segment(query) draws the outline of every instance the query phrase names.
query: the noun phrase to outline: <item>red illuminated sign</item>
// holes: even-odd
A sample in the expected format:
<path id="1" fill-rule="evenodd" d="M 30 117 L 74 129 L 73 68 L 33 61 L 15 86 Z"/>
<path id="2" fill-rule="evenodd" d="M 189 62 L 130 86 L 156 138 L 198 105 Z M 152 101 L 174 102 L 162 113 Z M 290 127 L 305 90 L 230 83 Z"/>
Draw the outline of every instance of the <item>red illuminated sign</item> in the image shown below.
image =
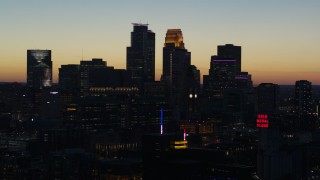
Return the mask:
<path id="1" fill-rule="evenodd" d="M 258 116 L 256 120 L 256 126 L 259 128 L 268 128 L 269 126 L 269 124 L 268 115 L 264 114 L 258 114 Z"/>

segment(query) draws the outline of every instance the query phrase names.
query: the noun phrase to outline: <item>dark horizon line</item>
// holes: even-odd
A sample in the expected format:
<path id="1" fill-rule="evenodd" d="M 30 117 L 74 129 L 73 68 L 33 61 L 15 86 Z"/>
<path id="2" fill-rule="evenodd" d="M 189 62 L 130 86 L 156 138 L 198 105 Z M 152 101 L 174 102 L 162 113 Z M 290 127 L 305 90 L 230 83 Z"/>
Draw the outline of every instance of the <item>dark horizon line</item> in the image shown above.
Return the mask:
<path id="1" fill-rule="evenodd" d="M 5 84 L 14 84 L 12 83 L 26 84 L 26 82 L 22 82 L 14 81 L 10 82 L 6 81 L 0 81 L 0 85 Z M 260 84 L 265 83 L 269 83 L 276 84 L 282 86 L 295 86 L 295 84 L 280 84 L 269 82 L 261 82 Z M 312 84 L 312 86 L 320 86 L 320 84 Z M 253 87 L 255 87 L 259 85 L 259 84 L 253 84 Z M 51 84 L 57 85 L 60 83 L 53 83 Z M 201 87 L 203 84 L 204 83 L 200 83 Z M 298 79 L 297 81 L 299 81 Z"/>

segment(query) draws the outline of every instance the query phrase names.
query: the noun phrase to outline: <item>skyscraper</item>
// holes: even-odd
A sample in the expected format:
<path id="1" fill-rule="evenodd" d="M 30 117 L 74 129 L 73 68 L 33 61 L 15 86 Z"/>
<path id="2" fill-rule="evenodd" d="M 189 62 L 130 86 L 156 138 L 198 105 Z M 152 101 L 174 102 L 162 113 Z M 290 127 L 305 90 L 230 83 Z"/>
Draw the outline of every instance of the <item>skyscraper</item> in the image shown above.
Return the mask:
<path id="1" fill-rule="evenodd" d="M 218 51 L 217 53 L 218 57 L 225 59 L 231 59 L 236 60 L 236 72 L 239 73 L 241 72 L 241 46 L 235 46 L 232 44 L 227 44 L 225 45 L 219 45 L 218 47 Z"/>
<path id="2" fill-rule="evenodd" d="M 59 69 L 59 89 L 60 89 L 59 93 L 63 104 L 61 105 L 64 107 L 69 103 L 71 102 L 79 96 L 80 88 L 80 65 L 78 64 L 70 64 L 66 65 L 61 65 L 61 67 Z"/>
<path id="3" fill-rule="evenodd" d="M 133 23 L 133 32 L 131 32 L 131 46 L 127 48 L 127 70 L 131 71 L 131 76 L 135 85 L 142 90 L 144 82 L 153 82 L 155 78 L 155 33 L 148 29 L 148 24 Z"/>
<path id="4" fill-rule="evenodd" d="M 166 34 L 164 47 L 163 48 L 163 73 L 161 79 L 162 82 L 165 83 L 166 88 L 166 92 L 170 98 L 170 103 L 174 108 L 175 119 L 177 120 L 181 119 L 186 120 L 187 118 L 186 116 L 188 109 L 189 89 L 188 86 L 194 86 L 187 83 L 188 79 L 188 71 L 191 74 L 189 78 L 197 79 L 197 71 L 196 67 L 191 67 L 191 53 L 186 49 L 184 45 L 182 31 L 179 29 L 168 29 Z M 196 79 L 194 82 L 197 83 Z"/>
<path id="5" fill-rule="evenodd" d="M 96 70 L 97 69 L 102 68 L 106 68 L 106 62 L 101 59 L 94 58 L 92 61 L 83 61 L 85 60 L 80 61 L 80 93 L 81 97 L 83 97 L 89 95 L 89 89 L 91 85 L 90 82 L 90 76 L 91 72 Z"/>
<path id="6" fill-rule="evenodd" d="M 262 83 L 258 86 L 256 87 L 257 99 L 258 113 L 276 113 L 279 109 L 279 87 L 277 84 L 269 83 Z"/>
<path id="7" fill-rule="evenodd" d="M 244 75 L 241 71 L 241 46 L 235 46 L 232 44 L 228 44 L 224 45 L 219 45 L 217 49 L 218 55 L 211 56 L 209 75 L 204 77 L 204 91 L 210 98 L 214 96 L 218 97 L 222 96 L 222 91 L 225 89 L 236 88 L 234 87 L 239 86 L 240 81 L 247 80 L 251 81 L 248 75 Z"/>
<path id="8" fill-rule="evenodd" d="M 67 65 L 61 65 L 61 67 L 59 69 L 59 86 L 61 91 L 65 92 L 78 93 L 80 88 L 80 65 L 76 64 L 69 64 Z"/>
<path id="9" fill-rule="evenodd" d="M 218 89 L 223 89 L 232 87 L 234 83 L 235 77 L 237 73 L 236 67 L 237 65 L 237 60 L 232 59 L 222 60 L 224 58 L 222 58 L 218 56 L 213 56 L 211 57 L 210 68 L 210 74 L 212 77 L 213 82 L 215 83 L 214 86 Z"/>
<path id="10" fill-rule="evenodd" d="M 241 72 L 241 46 L 235 46 L 231 44 L 225 44 L 227 45 L 218 46 L 218 55 L 211 56 L 209 75 L 204 77 L 204 84 L 203 86 L 205 95 L 208 103 L 207 107 L 207 111 L 210 112 L 209 116 L 222 118 L 226 123 L 243 122 L 250 119 L 254 110 L 253 96 L 252 87 L 252 82 L 251 75 L 247 72 Z"/>
<path id="11" fill-rule="evenodd" d="M 51 50 L 27 50 L 27 86 L 32 88 L 35 89 L 41 89 L 45 87 L 50 87 L 52 84 L 52 67 L 51 54 Z"/>
<path id="12" fill-rule="evenodd" d="M 300 80 L 295 82 L 295 108 L 298 115 L 301 116 L 310 115 L 312 112 L 312 86 L 311 82 L 310 82 L 306 80 Z"/>
<path id="13" fill-rule="evenodd" d="M 165 40 L 165 42 L 163 50 L 163 68 L 162 81 L 164 81 L 168 84 L 171 91 L 180 92 L 180 94 L 183 89 L 188 67 L 191 65 L 191 54 L 184 46 L 182 32 L 180 29 L 168 29 Z"/>

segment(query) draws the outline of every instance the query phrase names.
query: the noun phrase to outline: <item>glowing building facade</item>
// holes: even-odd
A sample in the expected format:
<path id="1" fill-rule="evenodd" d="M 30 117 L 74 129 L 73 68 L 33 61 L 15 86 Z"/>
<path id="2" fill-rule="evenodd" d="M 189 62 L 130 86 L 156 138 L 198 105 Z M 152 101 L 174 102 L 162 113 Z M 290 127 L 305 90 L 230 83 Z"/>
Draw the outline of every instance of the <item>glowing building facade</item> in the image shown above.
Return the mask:
<path id="1" fill-rule="evenodd" d="M 191 63 L 191 53 L 186 49 L 185 48 L 183 41 L 182 31 L 179 29 L 168 29 L 167 33 L 166 34 L 165 42 L 163 50 L 163 70 L 162 79 L 168 82 L 173 88 L 177 88 L 179 85 L 179 83 L 183 83 L 183 79 L 186 73 L 188 67 Z"/>
<path id="2" fill-rule="evenodd" d="M 51 54 L 51 50 L 27 50 L 27 86 L 32 88 L 35 89 L 42 89 L 45 87 L 51 87 L 52 83 L 52 65 Z"/>
<path id="3" fill-rule="evenodd" d="M 165 47 L 169 45 L 170 44 L 174 44 L 174 47 L 177 48 L 181 49 L 185 49 L 183 41 L 183 37 L 181 29 L 169 29 L 166 34 L 165 41 L 164 47 L 165 45 Z"/>

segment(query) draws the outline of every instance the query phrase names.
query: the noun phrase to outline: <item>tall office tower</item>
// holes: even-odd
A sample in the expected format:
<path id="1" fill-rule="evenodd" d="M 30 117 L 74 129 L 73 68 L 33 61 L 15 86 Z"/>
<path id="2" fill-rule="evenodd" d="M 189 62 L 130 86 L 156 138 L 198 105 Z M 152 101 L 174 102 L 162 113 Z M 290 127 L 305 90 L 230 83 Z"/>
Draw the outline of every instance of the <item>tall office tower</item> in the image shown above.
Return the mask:
<path id="1" fill-rule="evenodd" d="M 226 89 L 234 88 L 235 86 L 235 78 L 237 74 L 236 68 L 237 64 L 237 60 L 231 59 L 224 59 L 218 56 L 212 56 L 211 59 L 209 73 L 209 77 L 207 81 L 206 79 L 206 83 L 209 85 L 205 85 L 208 89 L 205 90 L 209 96 L 210 97 L 222 97 L 223 90 Z"/>
<path id="2" fill-rule="evenodd" d="M 62 106 L 64 107 L 78 97 L 79 97 L 80 85 L 80 65 L 78 64 L 70 64 L 66 65 L 61 65 L 61 67 L 59 69 L 59 84 L 60 92 L 59 90 L 60 97 L 62 101 Z"/>
<path id="3" fill-rule="evenodd" d="M 209 75 L 204 77 L 204 91 L 208 102 L 207 111 L 212 113 L 208 115 L 214 117 L 216 116 L 220 118 L 221 116 L 227 123 L 238 122 L 242 122 L 250 117 L 254 111 L 252 84 L 251 76 L 249 73 L 240 71 L 241 67 L 241 47 L 228 44 L 224 46 L 218 46 L 218 56 L 211 56 Z"/>
<path id="4" fill-rule="evenodd" d="M 82 97 L 87 96 L 89 95 L 90 81 L 90 74 L 96 69 L 102 68 L 106 68 L 106 62 L 101 59 L 92 59 L 92 61 L 80 61 L 80 96 Z"/>
<path id="5" fill-rule="evenodd" d="M 191 65 L 191 54 L 184 46 L 182 32 L 180 29 L 168 29 L 167 33 L 166 34 L 165 42 L 163 50 L 163 68 L 162 81 L 166 82 L 169 86 L 171 93 L 173 92 L 182 93 L 184 87 L 185 79 L 187 72 L 188 67 Z"/>
<path id="6" fill-rule="evenodd" d="M 244 82 L 250 82 L 251 78 L 249 74 L 241 71 L 241 46 L 235 46 L 231 44 L 224 45 L 219 45 L 217 49 L 218 55 L 211 56 L 210 67 L 208 76 L 204 76 L 204 91 L 206 95 L 210 97 L 217 96 L 222 96 L 222 91 L 225 89 L 238 87 L 241 83 L 243 85 Z"/>
<path id="7" fill-rule="evenodd" d="M 228 44 L 224 45 L 219 45 L 218 48 L 217 56 L 224 59 L 230 59 L 237 60 L 236 63 L 236 72 L 239 73 L 241 72 L 241 46 L 235 46 L 232 44 Z"/>
<path id="8" fill-rule="evenodd" d="M 296 111 L 299 116 L 310 115 L 312 112 L 312 102 L 313 104 L 312 95 L 312 83 L 306 80 L 300 80 L 295 82 L 295 107 Z"/>
<path id="9" fill-rule="evenodd" d="M 41 89 L 45 87 L 51 87 L 52 83 L 52 67 L 51 54 L 51 50 L 27 50 L 27 86 L 37 90 Z"/>
<path id="10" fill-rule="evenodd" d="M 59 68 L 59 86 L 61 91 L 66 92 L 73 93 L 77 93 L 79 92 L 80 84 L 80 65 L 76 64 L 69 64 L 67 65 L 61 65 L 61 68 Z"/>
<path id="11" fill-rule="evenodd" d="M 185 47 L 183 41 L 183 37 L 181 29 L 168 29 L 165 39 L 165 43 L 163 49 L 163 73 L 161 79 L 162 82 L 165 83 L 166 89 L 166 93 L 170 100 L 170 105 L 174 107 L 173 113 L 175 117 L 172 119 L 179 120 L 186 120 L 187 108 L 186 106 L 188 101 L 189 96 L 189 92 L 187 81 L 188 69 L 191 65 L 191 54 Z M 191 76 L 196 77 L 196 74 Z M 190 70 L 192 71 L 192 66 Z"/>
<path id="12" fill-rule="evenodd" d="M 235 77 L 237 73 L 236 67 L 237 65 L 237 60 L 231 59 L 224 60 L 224 59 L 218 56 L 213 56 L 211 57 L 210 68 L 210 74 L 212 74 L 212 79 L 218 82 L 219 82 L 219 87 L 223 89 L 224 88 L 228 88 L 235 79 Z"/>
<path id="13" fill-rule="evenodd" d="M 155 33 L 148 29 L 148 24 L 133 23 L 133 32 L 131 32 L 131 46 L 127 48 L 127 70 L 131 71 L 131 76 L 135 85 L 142 89 L 145 82 L 153 82 L 155 78 Z"/>
<path id="14" fill-rule="evenodd" d="M 256 88 L 257 99 L 258 113 L 276 113 L 279 109 L 279 87 L 277 84 L 269 83 L 260 83 Z"/>

